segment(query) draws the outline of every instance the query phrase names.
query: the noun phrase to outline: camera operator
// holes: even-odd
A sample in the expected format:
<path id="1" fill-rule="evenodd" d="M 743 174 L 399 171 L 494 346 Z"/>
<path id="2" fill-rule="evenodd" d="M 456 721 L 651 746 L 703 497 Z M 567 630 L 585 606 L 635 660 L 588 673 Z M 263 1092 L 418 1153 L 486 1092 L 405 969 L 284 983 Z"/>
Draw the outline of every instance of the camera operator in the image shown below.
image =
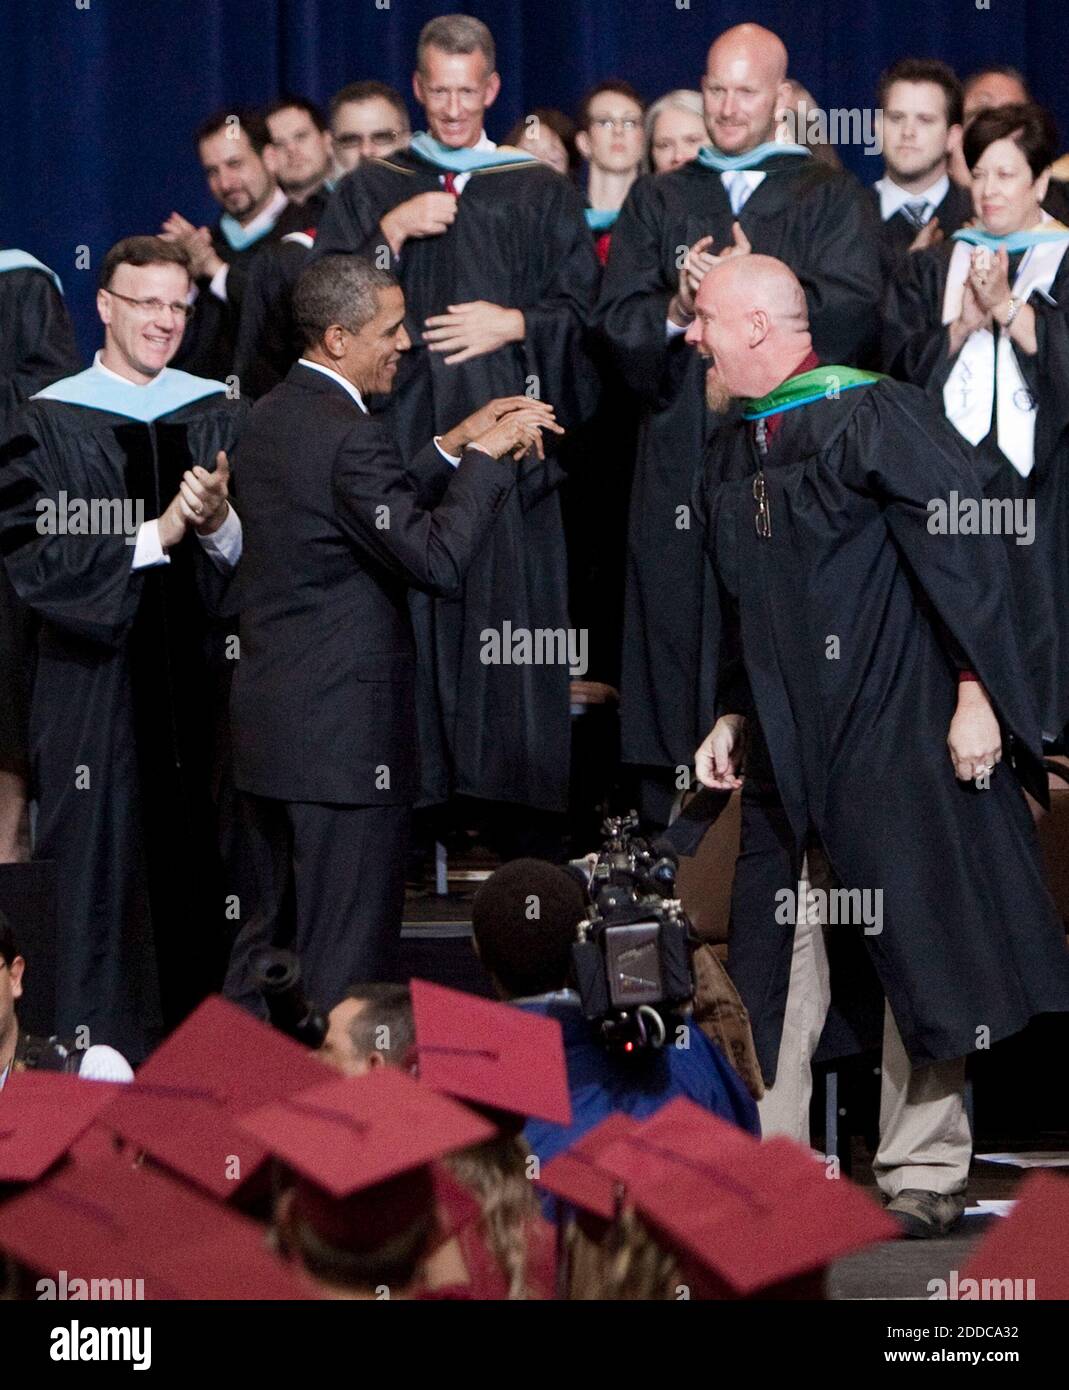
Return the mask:
<path id="1" fill-rule="evenodd" d="M 570 1128 L 532 1119 L 524 1131 L 531 1150 L 543 1165 L 612 1113 L 623 1112 L 638 1118 L 649 1116 L 675 1097 L 683 1096 L 752 1133 L 759 1134 L 756 1106 L 733 1067 L 696 1025 L 684 1022 L 662 1048 L 622 1056 L 607 1049 L 583 1014 L 578 993 L 569 987 L 578 924 L 588 916 L 588 905 L 581 884 L 565 870 L 541 860 L 519 858 L 499 868 L 476 894 L 472 908 L 476 949 L 500 996 L 529 1011 L 557 1019 L 562 1029 L 573 1117 Z"/>
<path id="2" fill-rule="evenodd" d="M 0 910 L 0 1091 L 12 1070 L 34 1068 L 67 1072 L 89 1080 L 130 1081 L 134 1073 L 127 1060 L 111 1047 L 96 1044 L 80 1051 L 73 1043 L 65 1043 L 56 1038 L 37 1038 L 20 1031 L 15 1011 L 15 1003 L 22 995 L 26 961 L 18 952 L 11 927 L 5 915 Z"/>

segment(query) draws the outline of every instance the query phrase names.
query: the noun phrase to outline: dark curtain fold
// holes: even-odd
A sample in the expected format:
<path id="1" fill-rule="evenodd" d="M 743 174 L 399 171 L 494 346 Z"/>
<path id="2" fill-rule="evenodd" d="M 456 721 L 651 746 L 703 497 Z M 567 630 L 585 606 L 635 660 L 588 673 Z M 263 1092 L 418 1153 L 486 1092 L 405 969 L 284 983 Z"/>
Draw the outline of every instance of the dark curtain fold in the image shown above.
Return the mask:
<path id="1" fill-rule="evenodd" d="M 95 267 L 110 244 L 126 233 L 154 231 L 173 208 L 201 223 L 215 217 L 189 138 L 195 125 L 214 108 L 270 101 L 284 91 L 302 92 L 324 103 L 342 84 L 362 77 L 389 81 L 411 98 L 410 76 L 418 31 L 426 19 L 462 5 L 422 0 L 5 0 L 0 9 L 0 242 L 23 247 L 51 265 L 62 278 L 86 354 L 100 339 L 94 309 Z M 990 0 L 990 9 L 978 8 L 978 0 L 807 0 L 468 0 L 467 9 L 489 23 L 497 38 L 503 89 L 487 126 L 499 140 L 517 118 L 538 104 L 574 110 L 586 88 L 607 75 L 625 76 L 650 100 L 674 86 L 696 86 L 710 39 L 730 24 L 754 19 L 780 32 L 791 52 L 791 70 L 826 107 L 871 107 L 879 71 L 902 55 L 939 56 L 965 74 L 991 61 L 1018 65 L 1069 136 L 1069 88 L 1063 80 L 1064 6 L 1056 0 Z M 868 184 L 879 176 L 879 159 L 856 147 L 841 151 L 848 165 Z"/>

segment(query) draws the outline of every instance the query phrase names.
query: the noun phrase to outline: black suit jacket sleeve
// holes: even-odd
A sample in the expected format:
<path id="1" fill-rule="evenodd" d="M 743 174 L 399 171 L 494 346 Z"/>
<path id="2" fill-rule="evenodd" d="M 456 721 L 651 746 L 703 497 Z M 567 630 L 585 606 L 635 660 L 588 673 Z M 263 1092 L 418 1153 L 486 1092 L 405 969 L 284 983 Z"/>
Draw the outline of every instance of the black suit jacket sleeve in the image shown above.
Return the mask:
<path id="1" fill-rule="evenodd" d="M 350 432 L 333 466 L 333 491 L 338 522 L 356 547 L 416 588 L 447 598 L 459 592 L 468 566 L 493 523 L 516 478 L 512 463 L 492 459 L 476 449 L 467 449 L 435 510 L 421 509 L 415 479 L 405 470 L 400 454 L 378 421 L 366 420 Z"/>

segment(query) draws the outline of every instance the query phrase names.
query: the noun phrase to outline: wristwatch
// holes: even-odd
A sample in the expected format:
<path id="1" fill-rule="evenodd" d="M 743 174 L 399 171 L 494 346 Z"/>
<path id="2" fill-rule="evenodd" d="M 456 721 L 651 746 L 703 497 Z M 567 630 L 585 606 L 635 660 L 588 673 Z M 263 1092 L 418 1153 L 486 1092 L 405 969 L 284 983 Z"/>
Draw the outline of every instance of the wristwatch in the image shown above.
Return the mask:
<path id="1" fill-rule="evenodd" d="M 1009 330 L 1012 326 L 1021 309 L 1023 308 L 1024 301 L 1012 295 L 1009 301 L 1010 307 L 1006 320 L 1002 325 L 1004 329 Z"/>

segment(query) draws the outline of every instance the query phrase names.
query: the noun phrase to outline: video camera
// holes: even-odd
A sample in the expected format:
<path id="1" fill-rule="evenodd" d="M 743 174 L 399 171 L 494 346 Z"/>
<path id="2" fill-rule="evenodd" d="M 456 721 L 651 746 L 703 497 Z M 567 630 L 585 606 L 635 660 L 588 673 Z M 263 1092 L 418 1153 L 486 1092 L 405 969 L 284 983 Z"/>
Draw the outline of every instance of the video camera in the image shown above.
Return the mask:
<path id="1" fill-rule="evenodd" d="M 639 821 L 635 813 L 606 819 L 602 830 L 606 840 L 597 855 L 570 862 L 569 868 L 583 883 L 591 906 L 587 917 L 578 924 L 578 939 L 571 952 L 584 1016 L 594 1023 L 607 1046 L 628 1053 L 659 1047 L 667 1041 L 671 1023 L 689 1015 L 694 993 L 691 954 L 692 929 L 676 893 L 677 856 L 668 841 L 649 841 L 637 835 Z"/>

